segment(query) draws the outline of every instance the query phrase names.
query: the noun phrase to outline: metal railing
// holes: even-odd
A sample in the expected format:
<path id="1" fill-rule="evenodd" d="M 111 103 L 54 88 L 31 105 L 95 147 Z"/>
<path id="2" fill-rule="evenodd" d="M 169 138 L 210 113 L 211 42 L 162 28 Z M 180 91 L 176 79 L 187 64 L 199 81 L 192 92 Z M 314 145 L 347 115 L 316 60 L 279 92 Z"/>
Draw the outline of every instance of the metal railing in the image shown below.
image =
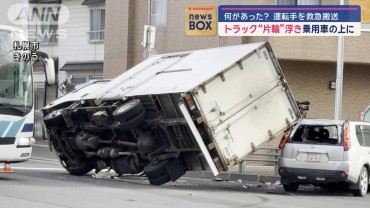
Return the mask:
<path id="1" fill-rule="evenodd" d="M 90 41 L 94 42 L 95 41 L 102 41 L 104 40 L 105 32 L 104 30 L 99 30 L 97 31 L 90 31 L 88 32 L 90 40 Z"/>

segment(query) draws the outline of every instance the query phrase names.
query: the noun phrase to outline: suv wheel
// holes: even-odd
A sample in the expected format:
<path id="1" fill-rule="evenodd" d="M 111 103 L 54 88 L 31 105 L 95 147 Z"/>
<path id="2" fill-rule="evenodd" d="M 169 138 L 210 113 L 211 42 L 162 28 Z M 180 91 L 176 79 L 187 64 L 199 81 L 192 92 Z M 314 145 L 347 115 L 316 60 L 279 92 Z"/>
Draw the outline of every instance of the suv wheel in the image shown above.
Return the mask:
<path id="1" fill-rule="evenodd" d="M 286 192 L 296 192 L 298 190 L 299 186 L 299 184 L 297 183 L 291 183 L 289 184 L 284 184 L 283 187 Z"/>
<path id="2" fill-rule="evenodd" d="M 353 195 L 356 196 L 362 196 L 362 197 L 366 196 L 368 189 L 369 183 L 369 178 L 367 169 L 365 167 L 361 167 L 363 168 L 361 169 L 358 181 L 356 185 L 356 189 L 354 190 L 353 191 Z"/>

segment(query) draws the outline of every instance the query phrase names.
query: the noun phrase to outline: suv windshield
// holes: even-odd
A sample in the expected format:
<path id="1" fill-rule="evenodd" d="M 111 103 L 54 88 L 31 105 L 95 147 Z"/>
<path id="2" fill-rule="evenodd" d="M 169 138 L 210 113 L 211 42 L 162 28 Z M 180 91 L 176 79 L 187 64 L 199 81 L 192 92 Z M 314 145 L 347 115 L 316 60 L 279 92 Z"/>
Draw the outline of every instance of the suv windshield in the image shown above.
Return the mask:
<path id="1" fill-rule="evenodd" d="M 334 125 L 325 126 L 319 125 L 301 125 L 297 127 L 296 127 L 294 131 L 293 131 L 290 139 L 289 142 L 294 143 L 312 143 L 321 144 L 319 143 L 328 144 L 339 144 L 340 142 L 340 137 L 338 134 L 338 126 Z"/>
<path id="2" fill-rule="evenodd" d="M 27 40 L 20 33 L 8 30 L 0 30 L 0 109 L 1 113 L 8 113 L 18 115 L 22 115 L 32 109 L 33 99 L 32 74 L 32 70 L 31 61 L 19 62 L 14 61 L 13 56 L 14 51 L 13 46 L 13 41 L 22 41 Z M 7 107 L 8 111 L 3 109 Z M 9 113 L 13 111 L 16 113 Z"/>

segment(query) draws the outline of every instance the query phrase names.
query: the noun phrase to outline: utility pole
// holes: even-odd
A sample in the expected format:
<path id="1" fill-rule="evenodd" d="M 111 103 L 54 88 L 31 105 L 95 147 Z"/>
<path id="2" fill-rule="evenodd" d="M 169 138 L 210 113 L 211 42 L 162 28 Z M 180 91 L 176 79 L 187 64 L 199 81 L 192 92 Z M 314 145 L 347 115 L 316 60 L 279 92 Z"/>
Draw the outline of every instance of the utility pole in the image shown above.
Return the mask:
<path id="1" fill-rule="evenodd" d="M 343 72 L 344 52 L 344 35 L 343 37 L 342 35 L 338 37 L 337 60 L 336 79 L 336 85 L 335 104 L 335 119 L 338 120 L 342 119 L 342 111 L 343 83 Z M 340 5 L 344 5 L 344 0 L 340 0 Z"/>

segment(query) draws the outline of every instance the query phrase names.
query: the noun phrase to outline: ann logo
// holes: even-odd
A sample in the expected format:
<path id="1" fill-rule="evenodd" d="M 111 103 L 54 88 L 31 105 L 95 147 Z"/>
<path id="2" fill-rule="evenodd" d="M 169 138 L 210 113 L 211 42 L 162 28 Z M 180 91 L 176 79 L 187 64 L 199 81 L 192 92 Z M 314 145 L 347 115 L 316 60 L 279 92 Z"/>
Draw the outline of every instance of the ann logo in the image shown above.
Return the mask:
<path id="1" fill-rule="evenodd" d="M 8 11 L 8 18 L 13 24 L 18 25 L 60 25 L 66 23 L 69 17 L 69 11 L 67 7 L 61 4 L 13 4 Z"/>
<path id="2" fill-rule="evenodd" d="M 186 18 L 185 27 L 186 33 L 187 35 L 196 36 L 211 36 L 216 35 L 217 31 L 216 24 L 217 26 L 217 19 L 216 6 L 199 6 L 191 5 L 186 7 Z"/>

